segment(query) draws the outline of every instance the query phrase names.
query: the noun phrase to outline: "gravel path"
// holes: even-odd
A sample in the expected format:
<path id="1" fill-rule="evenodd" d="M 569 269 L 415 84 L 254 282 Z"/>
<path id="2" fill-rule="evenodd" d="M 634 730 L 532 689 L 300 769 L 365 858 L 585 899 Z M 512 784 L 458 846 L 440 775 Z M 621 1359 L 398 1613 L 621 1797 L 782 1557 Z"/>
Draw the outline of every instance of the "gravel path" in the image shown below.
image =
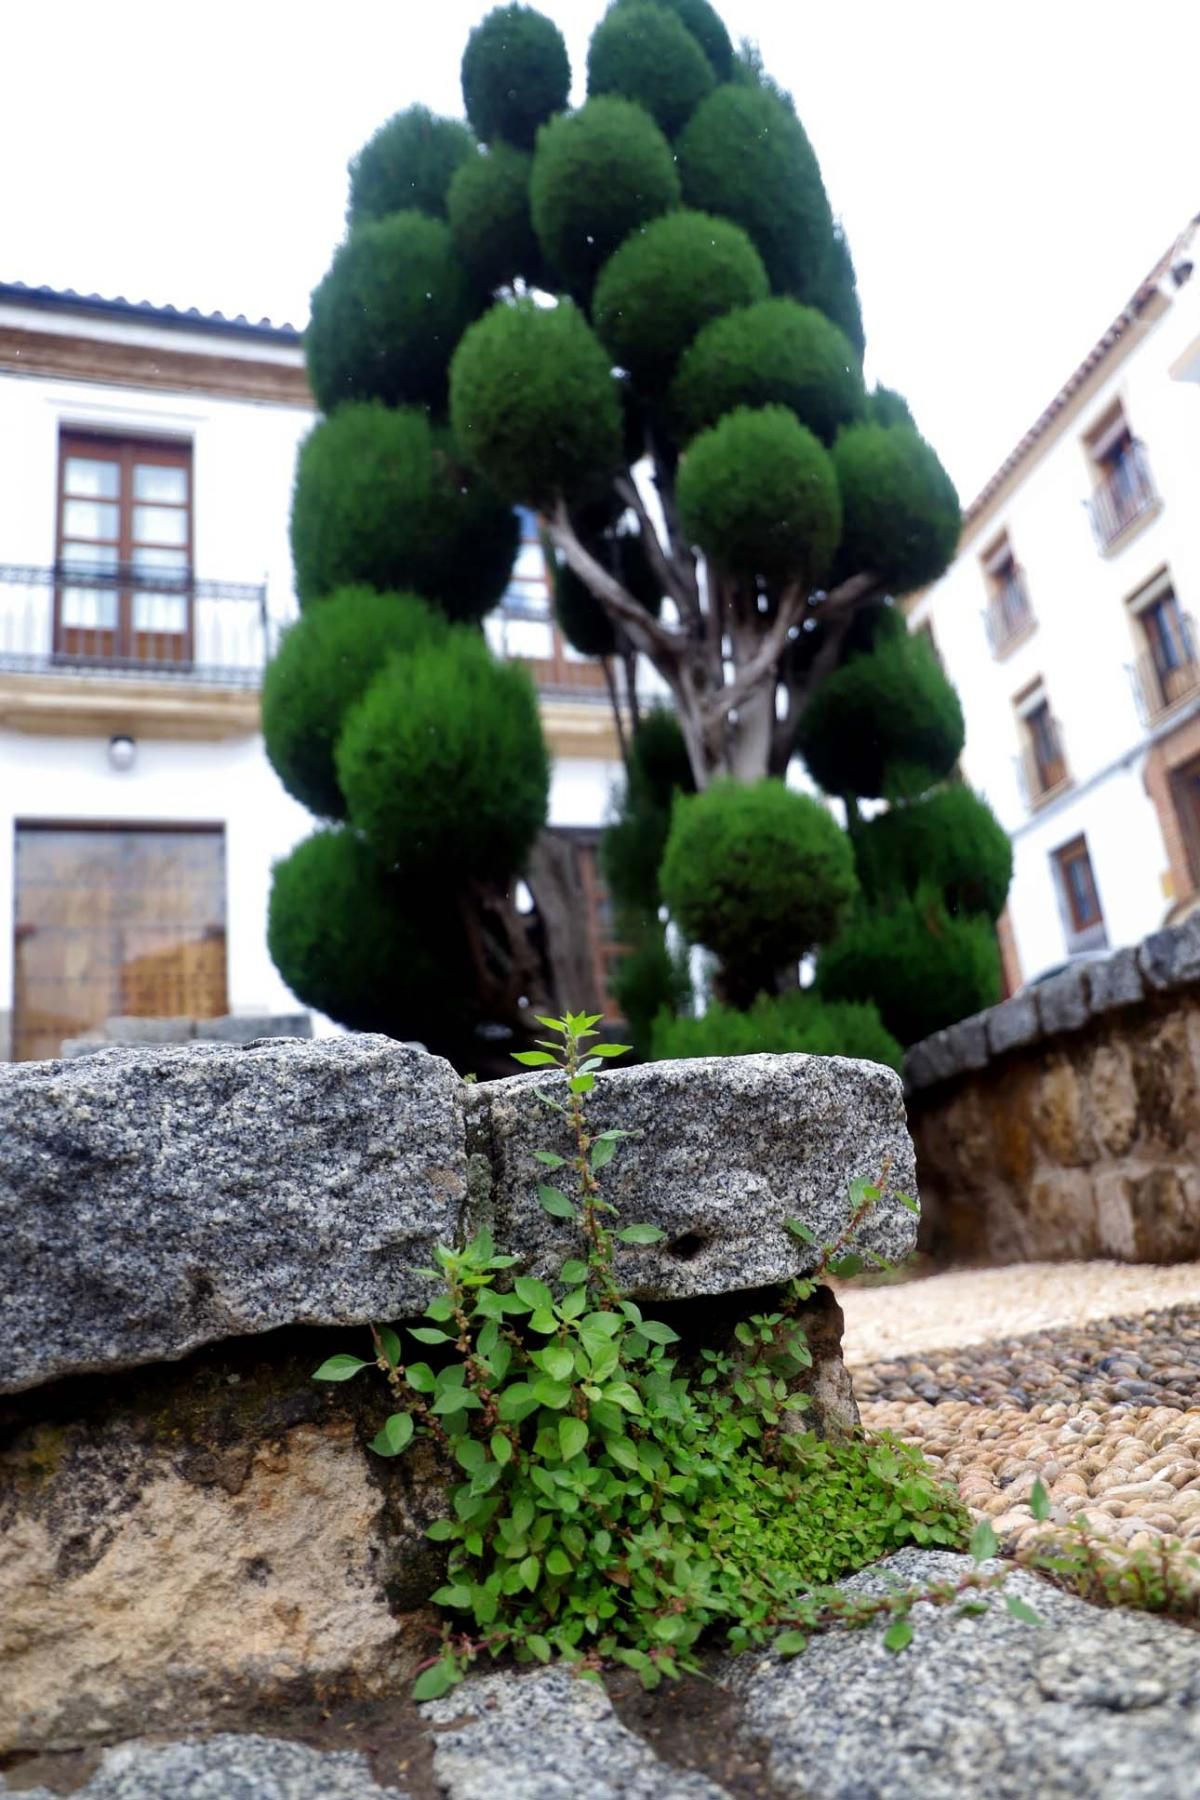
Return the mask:
<path id="1" fill-rule="evenodd" d="M 839 1296 L 846 1314 L 845 1351 L 865 1425 L 914 1443 L 954 1483 L 975 1517 L 989 1516 L 1004 1549 L 1011 1551 L 1038 1533 L 1027 1500 L 1039 1476 L 1050 1494 L 1056 1526 L 1084 1513 L 1097 1534 L 1127 1548 L 1156 1550 L 1168 1539 L 1188 1557 L 1200 1556 L 1200 1266 L 1148 1268 L 1106 1264 L 1038 1265 L 942 1275 L 895 1286 L 845 1289 Z"/>

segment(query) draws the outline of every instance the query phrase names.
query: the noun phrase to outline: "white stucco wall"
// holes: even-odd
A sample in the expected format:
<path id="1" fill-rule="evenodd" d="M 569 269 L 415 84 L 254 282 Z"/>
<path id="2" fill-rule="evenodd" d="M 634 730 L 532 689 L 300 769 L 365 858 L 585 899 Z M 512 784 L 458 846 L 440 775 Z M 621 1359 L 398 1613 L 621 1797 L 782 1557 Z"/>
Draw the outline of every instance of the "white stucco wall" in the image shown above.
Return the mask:
<path id="1" fill-rule="evenodd" d="M 1200 386 L 1187 373 L 1200 333 L 1200 276 L 1176 290 L 1167 278 L 1162 288 L 1170 303 L 1160 318 L 1135 328 L 1137 344 L 1090 395 L 1054 441 L 1029 457 L 1019 480 L 974 532 L 947 573 L 911 610 L 911 625 L 931 624 L 937 646 L 962 701 L 967 728 L 963 767 L 968 779 L 987 797 L 1013 839 L 1016 860 L 1009 912 L 1025 977 L 1063 959 L 1068 941 L 1051 862 L 1052 853 L 1085 833 L 1111 945 L 1133 942 L 1160 925 L 1169 904 L 1168 861 L 1156 813 L 1141 779 L 1149 738 L 1136 706 L 1131 670 L 1146 645 L 1126 601 L 1166 567 L 1183 613 L 1200 617 L 1200 536 L 1195 527 L 1200 458 Z M 1142 442 L 1162 505 L 1159 515 L 1105 556 L 1097 547 L 1084 503 L 1094 482 L 1083 440 L 1118 399 L 1135 439 Z M 1059 725 L 1072 786 L 1035 811 L 1023 798 L 1016 768 L 1020 742 L 1013 700 L 1040 677 Z M 989 596 L 980 556 L 1004 532 L 1023 575 L 1036 627 L 1006 658 L 993 656 L 982 618 Z"/>

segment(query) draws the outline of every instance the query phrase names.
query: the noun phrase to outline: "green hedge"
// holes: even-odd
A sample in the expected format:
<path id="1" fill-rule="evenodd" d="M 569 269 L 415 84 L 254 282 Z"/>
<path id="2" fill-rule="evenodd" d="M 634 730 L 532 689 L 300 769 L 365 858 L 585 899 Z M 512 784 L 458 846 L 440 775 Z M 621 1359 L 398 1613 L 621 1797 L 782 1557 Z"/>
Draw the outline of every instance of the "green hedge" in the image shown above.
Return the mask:
<path id="1" fill-rule="evenodd" d="M 862 416 L 865 405 L 862 378 L 847 338 L 821 312 L 785 297 L 764 300 L 718 318 L 701 330 L 682 357 L 671 391 L 671 414 L 683 438 L 691 437 L 736 407 L 786 406 L 824 445 L 831 445 L 842 427 Z"/>
<path id="2" fill-rule="evenodd" d="M 586 298 L 601 267 L 632 232 L 680 204 L 680 181 L 670 143 L 641 106 L 613 95 L 589 99 L 577 112 L 553 119 L 539 135 L 530 179 L 533 224 L 546 259 L 573 293 Z"/>
<path id="3" fill-rule="evenodd" d="M 994 926 L 984 915 L 951 915 L 936 894 L 924 892 L 911 901 L 892 903 L 886 911 L 863 911 L 819 957 L 817 989 L 826 1001 L 874 1001 L 887 1028 L 904 1047 L 997 1002 L 1001 994 L 1000 956 Z"/>
<path id="4" fill-rule="evenodd" d="M 348 219 L 352 226 L 412 209 L 437 217 L 446 215 L 448 189 L 457 168 L 474 157 L 475 145 L 470 131 L 460 122 L 436 116 L 423 106 L 417 104 L 397 114 L 380 127 L 351 162 Z"/>
<path id="5" fill-rule="evenodd" d="M 832 564 L 841 529 L 841 501 L 829 453 L 785 406 L 770 406 L 759 409 L 737 408 L 695 439 L 680 466 L 676 497 L 684 529 L 722 571 L 751 582 L 758 576 L 778 585 L 796 581 L 811 589 L 822 584 Z"/>
<path id="6" fill-rule="evenodd" d="M 762 996 L 746 1011 L 714 1004 L 699 1018 L 679 1017 L 664 1009 L 655 1018 L 652 1036 L 652 1058 L 658 1060 L 713 1056 L 800 1053 L 853 1057 L 880 1063 L 900 1071 L 903 1055 L 902 1048 L 885 1028 L 874 1004 L 851 1002 L 823 1002 L 810 990 L 799 989 L 777 996 Z"/>

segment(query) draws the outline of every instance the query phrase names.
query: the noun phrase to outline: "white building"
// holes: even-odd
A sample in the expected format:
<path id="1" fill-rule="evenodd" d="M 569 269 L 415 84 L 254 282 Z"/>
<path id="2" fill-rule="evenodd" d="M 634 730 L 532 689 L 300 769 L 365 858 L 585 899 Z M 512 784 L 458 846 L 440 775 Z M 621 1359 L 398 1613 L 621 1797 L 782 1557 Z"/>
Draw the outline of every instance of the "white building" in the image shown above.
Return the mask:
<path id="1" fill-rule="evenodd" d="M 1200 889 L 1200 644 L 1192 619 L 1200 609 L 1200 279 L 1192 274 L 1196 220 L 1169 250 L 966 511 L 957 558 L 941 580 L 909 603 L 910 625 L 927 630 L 961 699 L 967 724 L 963 774 L 988 799 L 1014 843 L 1014 876 L 1001 938 L 1010 989 L 1079 950 L 1133 943 L 1182 909 Z"/>
<path id="2" fill-rule="evenodd" d="M 279 632 L 296 613 L 287 530 L 295 451 L 314 420 L 298 331 L 291 328 L 18 286 L 0 286 L 0 1056 L 41 1057 L 113 1014 L 208 1017 L 297 1011 L 267 953 L 265 927 L 271 867 L 314 823 L 280 786 L 263 753 L 258 698 L 261 671 Z M 543 723 L 554 760 L 550 823 L 577 841 L 582 875 L 596 906 L 592 944 L 598 972 L 603 958 L 593 850 L 620 763 L 601 671 L 572 657 L 552 624 L 537 540 L 523 548 L 505 606 L 488 624 L 494 644 L 530 662 L 542 692 Z"/>

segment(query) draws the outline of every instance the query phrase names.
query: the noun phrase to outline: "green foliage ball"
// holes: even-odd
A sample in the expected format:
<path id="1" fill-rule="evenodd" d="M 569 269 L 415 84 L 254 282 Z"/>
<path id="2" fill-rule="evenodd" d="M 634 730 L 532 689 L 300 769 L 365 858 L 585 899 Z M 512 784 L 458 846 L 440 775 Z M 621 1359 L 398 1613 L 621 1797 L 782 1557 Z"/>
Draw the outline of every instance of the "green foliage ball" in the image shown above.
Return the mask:
<path id="1" fill-rule="evenodd" d="M 731 311 L 704 327 L 684 353 L 670 393 L 672 415 L 685 439 L 693 436 L 739 405 L 755 408 L 776 404 L 787 406 L 824 445 L 832 444 L 840 428 L 863 415 L 865 402 L 861 373 L 846 337 L 820 312 L 783 296 Z"/>
<path id="2" fill-rule="evenodd" d="M 533 686 L 524 668 L 495 661 L 478 635 L 461 632 L 388 663 L 346 718 L 335 756 L 338 780 L 351 818 L 382 862 L 421 879 L 432 874 L 438 883 L 465 878 L 503 880 L 520 870 L 546 815 L 550 771 Z"/>
<path id="3" fill-rule="evenodd" d="M 525 299 L 496 305 L 466 333 L 453 359 L 450 384 L 451 423 L 457 440 L 499 491 L 511 500 L 549 507 L 560 494 L 569 497 L 605 479 L 620 462 L 622 425 L 620 405 L 608 358 L 579 309 L 568 300 L 547 308 Z"/>
<path id="4" fill-rule="evenodd" d="M 652 1036 L 653 1060 L 715 1056 L 800 1053 L 853 1057 L 880 1063 L 900 1071 L 903 1055 L 900 1045 L 884 1027 L 877 1008 L 869 1002 L 823 1002 L 810 990 L 796 989 L 778 996 L 761 995 L 747 1012 L 714 1004 L 700 1017 L 678 1017 L 663 1009 L 655 1020 Z"/>
<path id="5" fill-rule="evenodd" d="M 477 137 L 489 144 L 499 138 L 520 149 L 532 150 L 539 126 L 566 108 L 570 85 L 570 66 L 565 42 L 555 23 L 529 6 L 510 4 L 495 8 L 471 32 L 462 58 L 461 79 L 465 110 Z"/>
<path id="6" fill-rule="evenodd" d="M 477 310 L 476 297 L 444 221 L 408 210 L 358 227 L 338 249 L 329 271 L 313 293 L 305 346 L 310 385 L 320 408 L 327 413 L 352 400 L 380 399 L 388 403 L 439 406 L 444 402 L 446 372 L 456 344 Z"/>
<path id="7" fill-rule="evenodd" d="M 817 285 L 830 253 L 833 223 L 819 168 L 802 126 L 785 104 L 762 88 L 727 84 L 716 89 L 696 110 L 678 141 L 678 154 L 685 204 L 730 218 L 747 230 L 761 253 L 774 289 L 806 300 Z"/>
<path id="8" fill-rule="evenodd" d="M 769 284 L 761 259 L 745 232 L 728 221 L 681 209 L 661 217 L 629 237 L 603 268 L 596 283 L 592 313 L 595 329 L 616 362 L 628 371 L 638 385 L 654 392 L 667 384 L 678 360 L 701 329 L 736 308 L 755 310 L 751 302 L 765 301 Z"/>
<path id="9" fill-rule="evenodd" d="M 450 185 L 447 205 L 451 232 L 457 253 L 479 288 L 490 292 L 521 277 L 535 285 L 541 285 L 542 258 L 531 220 L 529 184 L 532 161 L 530 155 L 498 141 L 484 154 L 475 154 L 459 166 Z"/>
<path id="10" fill-rule="evenodd" d="M 770 988 L 778 969 L 834 937 L 859 891 L 850 840 L 820 803 L 767 778 L 751 786 L 719 781 L 701 794 L 677 800 L 660 875 L 662 897 L 686 935 L 715 953 L 748 1000 L 758 988 Z"/>
<path id="11" fill-rule="evenodd" d="M 868 397 L 867 416 L 869 422 L 882 426 L 903 425 L 914 431 L 916 427 L 908 402 L 896 391 L 883 386 L 877 386 Z"/>
<path id="12" fill-rule="evenodd" d="M 819 684 L 801 716 L 796 744 L 814 780 L 828 793 L 869 798 L 915 795 L 949 775 L 962 751 L 965 730 L 961 704 L 927 644 L 914 636 L 890 636 L 870 653 L 853 657 Z"/>
<path id="13" fill-rule="evenodd" d="M 448 190 L 456 170 L 473 157 L 476 148 L 470 132 L 461 122 L 437 116 L 419 104 L 398 113 L 380 127 L 351 162 L 348 222 L 353 226 L 412 209 L 435 217 L 446 215 Z"/>
<path id="14" fill-rule="evenodd" d="M 935 580 L 953 560 L 962 521 L 956 491 L 934 451 L 914 430 L 902 424 L 864 423 L 846 428 L 832 450 L 843 504 L 843 538 L 838 557 L 839 571 L 847 575 L 868 570 L 878 575 L 895 595 L 910 592 Z"/>
<path id="15" fill-rule="evenodd" d="M 998 1001 L 1001 991 L 1000 957 L 994 926 L 985 915 L 950 914 L 935 895 L 923 894 L 910 901 L 893 903 L 885 910 L 863 911 L 820 956 L 817 981 L 821 996 L 829 1001 L 874 1001 L 887 1029 L 905 1047 Z"/>
<path id="16" fill-rule="evenodd" d="M 865 337 L 855 271 L 849 247 L 840 223 L 835 223 L 831 242 L 823 265 L 814 285 L 810 287 L 807 297 L 829 320 L 839 328 L 853 348 L 860 369 L 865 349 Z"/>
<path id="17" fill-rule="evenodd" d="M 379 1032 L 443 1045 L 451 1021 L 459 1021 L 467 1011 L 468 997 L 463 990 L 468 967 L 461 925 L 445 893 L 423 897 L 417 885 L 385 871 L 356 832 L 348 829 L 321 830 L 298 844 L 273 870 L 267 929 L 269 953 L 283 980 L 299 999 L 351 1030 Z"/>
<path id="18" fill-rule="evenodd" d="M 535 230 L 546 258 L 573 292 L 586 297 L 602 265 L 634 230 L 680 205 L 680 182 L 672 150 L 665 136 L 642 108 L 617 96 L 593 98 L 575 113 L 554 119 L 539 135 L 531 174 L 531 205 Z"/>
<path id="19" fill-rule="evenodd" d="M 511 508 L 478 473 L 464 465 L 448 434 L 431 426 L 425 414 L 410 410 L 394 411 L 377 404 L 347 405 L 317 424 L 300 449 L 292 501 L 291 538 L 297 592 L 304 606 L 347 585 L 364 583 L 383 592 L 415 590 L 456 621 L 478 621 L 497 604 L 507 584 L 517 549 L 518 525 Z"/>
<path id="20" fill-rule="evenodd" d="M 915 895 L 924 883 L 936 888 L 951 913 L 981 913 L 995 921 L 1003 910 L 1013 870 L 1012 843 L 985 800 L 958 782 L 908 804 L 895 806 L 860 826 L 854 841 L 857 868 L 865 896 L 874 901 L 901 894 Z"/>
<path id="21" fill-rule="evenodd" d="M 821 586 L 832 563 L 841 530 L 841 509 L 837 483 L 829 453 L 792 412 L 780 405 L 758 409 L 736 408 L 693 441 L 680 467 L 677 485 L 678 506 L 685 531 L 723 571 L 745 578 L 761 577 L 773 582 L 799 581 L 810 588 Z"/>
<path id="22" fill-rule="evenodd" d="M 264 675 L 262 693 L 262 726 L 268 758 L 285 788 L 310 811 L 329 819 L 343 818 L 346 811 L 334 768 L 334 750 L 345 716 L 389 659 L 438 638 L 446 629 L 444 620 L 416 595 L 383 593 L 361 586 L 342 589 L 310 608 L 285 633 Z"/>
<path id="23" fill-rule="evenodd" d="M 727 30 L 718 13 L 708 0 L 657 0 L 657 4 L 675 14 L 701 46 L 717 79 L 723 82 L 731 78 L 734 60 L 733 46 Z M 614 0 L 617 7 L 642 4 L 642 0 Z"/>
<path id="24" fill-rule="evenodd" d="M 714 72 L 699 42 L 673 11 L 650 0 L 640 0 L 612 8 L 593 32 L 588 55 L 588 95 L 617 95 L 642 105 L 670 138 L 678 134 L 697 106 L 714 88 Z"/>

